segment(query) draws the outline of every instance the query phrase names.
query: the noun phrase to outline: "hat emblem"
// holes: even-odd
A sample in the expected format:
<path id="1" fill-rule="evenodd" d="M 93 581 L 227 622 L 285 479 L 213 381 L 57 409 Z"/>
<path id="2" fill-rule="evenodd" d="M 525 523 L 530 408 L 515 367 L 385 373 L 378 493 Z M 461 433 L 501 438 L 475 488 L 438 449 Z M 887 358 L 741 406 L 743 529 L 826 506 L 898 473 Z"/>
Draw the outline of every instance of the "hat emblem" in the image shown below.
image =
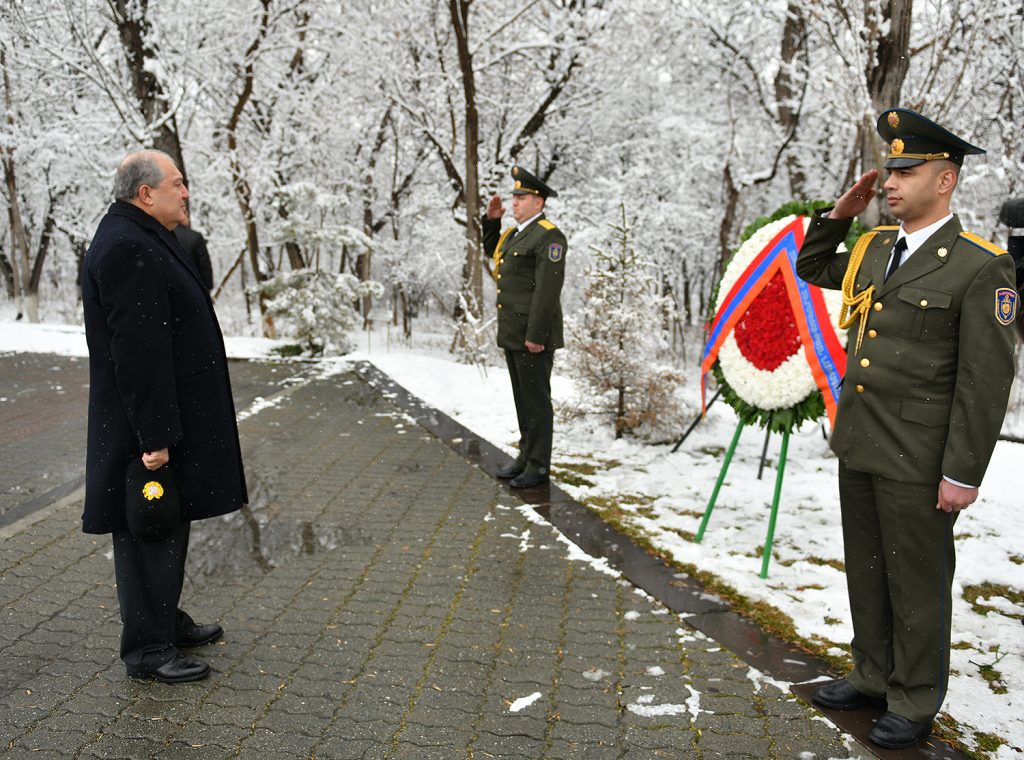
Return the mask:
<path id="1" fill-rule="evenodd" d="M 895 128 L 899 127 L 900 120 L 899 115 L 894 111 L 890 111 L 887 116 L 888 124 L 889 122 L 890 127 Z"/>
<path id="2" fill-rule="evenodd" d="M 149 481 L 143 487 L 143 496 L 149 501 L 161 498 L 164 494 L 164 490 L 160 483 L 155 481 Z"/>
<path id="3" fill-rule="evenodd" d="M 515 177 L 518 176 L 518 172 L 519 172 L 518 166 L 514 166 L 512 170 L 512 174 L 514 178 Z"/>
<path id="4" fill-rule="evenodd" d="M 901 139 L 897 138 L 891 142 L 891 151 L 893 155 L 899 155 L 903 153 L 904 149 L 904 143 Z"/>
<path id="5" fill-rule="evenodd" d="M 522 184 L 520 180 L 516 180 L 514 184 L 514 188 L 517 189 L 521 189 Z"/>

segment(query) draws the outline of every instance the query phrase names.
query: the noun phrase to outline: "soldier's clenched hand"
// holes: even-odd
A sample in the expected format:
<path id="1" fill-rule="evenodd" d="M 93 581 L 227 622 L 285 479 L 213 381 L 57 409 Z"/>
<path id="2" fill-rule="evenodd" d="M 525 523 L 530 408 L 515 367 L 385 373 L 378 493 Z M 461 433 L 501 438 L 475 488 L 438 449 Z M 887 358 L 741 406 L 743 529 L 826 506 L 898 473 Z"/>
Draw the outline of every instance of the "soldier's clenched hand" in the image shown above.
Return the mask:
<path id="1" fill-rule="evenodd" d="M 488 203 L 486 211 L 486 216 L 490 219 L 499 219 L 503 216 L 505 209 L 500 195 L 496 194 L 493 195 Z"/>
<path id="2" fill-rule="evenodd" d="M 538 344 L 527 340 L 523 342 L 525 346 L 530 353 L 538 353 L 543 352 L 545 347 L 543 344 Z"/>
<path id="3" fill-rule="evenodd" d="M 878 177 L 878 170 L 870 170 L 861 176 L 852 188 L 845 193 L 838 199 L 828 217 L 834 219 L 849 219 L 862 214 L 875 196 L 875 183 Z"/>
<path id="4" fill-rule="evenodd" d="M 976 500 L 978 495 L 978 488 L 959 486 L 942 478 L 939 485 L 937 508 L 947 512 L 956 512 L 966 508 Z"/>

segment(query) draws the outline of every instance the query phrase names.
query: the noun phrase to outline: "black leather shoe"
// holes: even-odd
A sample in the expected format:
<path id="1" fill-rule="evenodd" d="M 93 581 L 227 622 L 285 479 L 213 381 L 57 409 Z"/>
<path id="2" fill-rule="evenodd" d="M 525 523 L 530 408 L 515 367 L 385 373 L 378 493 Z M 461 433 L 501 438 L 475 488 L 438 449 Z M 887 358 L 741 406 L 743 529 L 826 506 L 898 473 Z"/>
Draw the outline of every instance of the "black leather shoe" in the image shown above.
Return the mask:
<path id="1" fill-rule="evenodd" d="M 524 468 L 523 466 L 516 463 L 511 464 L 498 470 L 495 474 L 496 477 L 500 479 L 512 479 L 517 477 L 523 472 Z"/>
<path id="2" fill-rule="evenodd" d="M 518 489 L 529 488 L 548 483 L 550 477 L 537 473 L 527 472 L 523 472 L 509 481 L 509 486 Z"/>
<path id="3" fill-rule="evenodd" d="M 147 680 L 154 680 L 166 683 L 180 683 L 201 680 L 207 677 L 210 671 L 209 665 L 200 659 L 178 653 L 173 659 L 155 669 L 141 669 L 127 668 L 128 675 L 133 678 Z"/>
<path id="4" fill-rule="evenodd" d="M 218 623 L 203 625 L 193 624 L 180 633 L 175 645 L 180 648 L 197 647 L 212 643 L 220 639 L 223 634 L 223 629 Z"/>
<path id="5" fill-rule="evenodd" d="M 837 710 L 853 710 L 868 706 L 873 706 L 885 709 L 885 698 L 876 698 L 865 695 L 856 690 L 845 678 L 821 686 L 814 692 L 813 701 L 820 705 Z"/>
<path id="6" fill-rule="evenodd" d="M 882 717 L 878 719 L 869 734 L 869 739 L 880 746 L 891 749 L 901 749 L 913 746 L 922 738 L 930 732 L 931 722 L 916 722 L 891 712 L 886 712 Z"/>

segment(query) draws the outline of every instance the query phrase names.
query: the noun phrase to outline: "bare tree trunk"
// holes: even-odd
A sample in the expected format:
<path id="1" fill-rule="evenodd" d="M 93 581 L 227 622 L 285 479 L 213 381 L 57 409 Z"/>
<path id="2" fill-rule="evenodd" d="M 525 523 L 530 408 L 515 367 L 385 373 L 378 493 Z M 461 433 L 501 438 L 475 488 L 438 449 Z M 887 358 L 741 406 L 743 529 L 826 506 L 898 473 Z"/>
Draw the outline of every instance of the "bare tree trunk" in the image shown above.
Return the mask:
<path id="1" fill-rule="evenodd" d="M 244 175 L 244 171 L 238 153 L 237 129 L 242 114 L 251 99 L 254 83 L 254 58 L 268 32 L 270 0 L 260 0 L 262 8 L 258 30 L 255 38 L 244 53 L 241 76 L 243 85 L 225 127 L 233 188 L 246 230 L 246 245 L 254 275 L 258 285 L 270 277 L 262 268 L 260 262 L 260 248 L 258 230 L 252 200 L 252 191 Z M 277 337 L 272 317 L 265 309 L 265 297 L 260 293 L 259 300 L 263 337 Z"/>
<path id="2" fill-rule="evenodd" d="M 15 301 L 18 318 L 22 316 L 24 308 L 24 296 L 23 287 L 30 277 L 28 239 L 21 214 L 18 194 L 14 150 L 13 144 L 5 141 L 0 147 L 8 198 L 8 219 L 12 238 L 10 269 L 11 276 L 12 294 Z M 4 47 L 0 45 L 0 68 L 3 72 L 4 94 L 4 103 L 7 115 L 6 119 L 8 126 L 14 128 L 13 96 L 11 90 L 11 84 Z"/>
<path id="3" fill-rule="evenodd" d="M 803 3 L 798 0 L 789 0 L 781 44 L 781 62 L 774 84 L 779 124 L 789 132 L 796 132 L 800 115 L 799 100 L 803 98 L 800 92 L 807 76 L 807 24 L 803 12 Z M 791 192 L 794 198 L 803 198 L 805 194 L 806 177 L 801 168 L 796 154 L 791 153 L 785 158 L 789 176 Z"/>
<path id="4" fill-rule="evenodd" d="M 878 138 L 873 119 L 883 110 L 899 105 L 903 83 L 909 68 L 910 54 L 909 44 L 912 15 L 912 0 L 879 0 L 865 5 L 865 31 L 870 48 L 865 71 L 866 82 L 874 113 L 865 115 L 859 128 L 861 172 L 876 169 L 881 172 L 888 151 Z M 892 219 L 882 197 L 878 195 L 874 204 L 870 205 L 861 217 L 863 223 L 870 227 Z"/>
<path id="5" fill-rule="evenodd" d="M 60 196 L 55 196 L 51 194 L 48 201 L 36 254 L 29 273 L 27 281 L 23 280 L 24 292 L 25 315 L 29 322 L 38 323 L 39 319 L 38 307 L 39 303 L 39 287 L 44 263 L 48 254 L 55 224 L 54 213 L 56 203 Z"/>
<path id="6" fill-rule="evenodd" d="M 472 55 L 469 47 L 468 17 L 471 0 L 449 0 L 451 20 L 457 44 L 465 105 L 465 122 L 464 126 L 465 150 L 464 200 L 466 209 L 466 226 L 467 246 L 465 263 L 463 269 L 463 294 L 465 306 L 473 317 L 479 319 L 482 314 L 483 292 L 482 264 L 480 256 L 481 247 L 480 208 L 478 177 L 479 121 L 476 99 L 475 80 Z"/>
<path id="7" fill-rule="evenodd" d="M 151 63 L 157 59 L 156 51 L 150 45 L 152 30 L 147 14 L 149 0 L 107 0 L 115 24 L 119 33 L 139 110 L 146 124 L 153 132 L 153 147 L 169 154 L 176 162 L 187 184 L 187 175 L 174 114 L 169 112 L 167 95 Z"/>
<path id="8" fill-rule="evenodd" d="M 15 295 L 14 288 L 14 274 L 10 260 L 4 251 L 0 248 L 0 274 L 3 278 L 6 292 L 9 298 L 13 300 Z"/>
<path id="9" fill-rule="evenodd" d="M 733 179 L 731 160 L 727 160 L 723 173 L 725 199 L 724 210 L 719 233 L 720 251 L 718 267 L 713 279 L 716 283 L 724 271 L 731 252 L 730 242 L 741 192 L 741 188 L 736 185 Z"/>

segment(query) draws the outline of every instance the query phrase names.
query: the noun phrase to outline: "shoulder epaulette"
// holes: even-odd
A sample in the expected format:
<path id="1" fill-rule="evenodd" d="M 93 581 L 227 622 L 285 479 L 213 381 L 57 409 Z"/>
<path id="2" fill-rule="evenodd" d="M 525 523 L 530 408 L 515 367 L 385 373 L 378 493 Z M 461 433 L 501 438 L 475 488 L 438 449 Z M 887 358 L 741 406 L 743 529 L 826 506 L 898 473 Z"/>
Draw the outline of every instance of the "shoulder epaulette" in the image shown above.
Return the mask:
<path id="1" fill-rule="evenodd" d="M 899 230 L 901 228 L 897 225 L 884 225 L 880 226 L 876 226 L 872 231 L 880 232 L 883 231 Z"/>
<path id="2" fill-rule="evenodd" d="M 553 230 L 557 229 L 555 224 L 546 219 L 542 219 L 538 221 L 538 225 L 542 227 L 543 229 L 548 230 Z"/>
<path id="3" fill-rule="evenodd" d="M 991 242 L 986 240 L 975 234 L 967 231 L 962 231 L 959 236 L 961 238 L 992 256 L 1000 255 L 1008 252 Z"/>

